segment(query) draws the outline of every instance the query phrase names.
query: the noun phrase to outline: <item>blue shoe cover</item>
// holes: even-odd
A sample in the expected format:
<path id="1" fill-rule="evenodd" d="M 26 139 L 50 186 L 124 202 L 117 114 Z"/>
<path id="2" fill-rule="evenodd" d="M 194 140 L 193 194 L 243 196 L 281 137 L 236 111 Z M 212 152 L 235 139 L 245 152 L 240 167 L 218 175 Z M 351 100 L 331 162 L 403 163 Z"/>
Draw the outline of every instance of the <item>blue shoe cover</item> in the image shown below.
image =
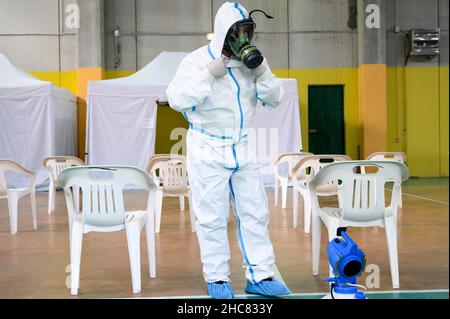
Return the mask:
<path id="1" fill-rule="evenodd" d="M 234 295 L 231 286 L 229 282 L 224 282 L 222 283 L 208 283 L 207 286 L 208 294 L 214 299 L 234 299 Z"/>
<path id="2" fill-rule="evenodd" d="M 257 283 L 252 283 L 249 281 L 247 281 L 247 285 L 245 291 L 248 293 L 261 295 L 266 296 L 273 297 L 290 294 L 291 292 L 287 286 L 280 282 L 275 279 L 268 279 L 261 281 Z"/>

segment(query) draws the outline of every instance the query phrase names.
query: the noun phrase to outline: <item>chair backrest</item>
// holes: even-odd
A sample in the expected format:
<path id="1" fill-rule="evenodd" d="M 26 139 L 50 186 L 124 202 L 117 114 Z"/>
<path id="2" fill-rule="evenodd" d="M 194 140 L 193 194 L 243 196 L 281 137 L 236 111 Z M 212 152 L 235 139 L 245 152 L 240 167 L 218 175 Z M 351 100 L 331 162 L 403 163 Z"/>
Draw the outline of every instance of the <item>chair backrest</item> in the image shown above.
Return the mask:
<path id="1" fill-rule="evenodd" d="M 42 165 L 47 168 L 50 172 L 50 175 L 54 182 L 55 181 L 56 181 L 60 172 L 65 169 L 69 167 L 85 165 L 85 163 L 80 159 L 76 157 L 70 156 L 53 156 L 49 157 L 45 157 L 42 162 Z"/>
<path id="2" fill-rule="evenodd" d="M 18 163 L 12 160 L 0 159 L 0 196 L 4 196 L 7 192 L 7 188 L 6 177 L 5 175 L 6 171 L 12 171 L 18 173 L 23 174 L 29 177 L 31 182 L 29 187 L 34 187 L 35 179 L 35 173 L 23 167 Z"/>
<path id="3" fill-rule="evenodd" d="M 151 157 L 148 163 L 146 170 L 149 175 L 153 176 L 154 180 L 157 180 L 163 188 L 163 193 L 175 195 L 187 193 L 188 187 L 188 181 L 186 167 L 186 160 L 185 156 L 173 154 L 160 154 Z"/>
<path id="4" fill-rule="evenodd" d="M 367 156 L 366 160 L 378 161 L 380 160 L 391 161 L 395 161 L 403 163 L 405 163 L 407 159 L 407 155 L 403 152 L 376 152 Z"/>
<path id="5" fill-rule="evenodd" d="M 339 181 L 343 197 L 342 210 L 342 219 L 363 222 L 383 218 L 387 207 L 390 206 L 394 209 L 397 209 L 398 200 L 397 196 L 397 192 L 392 192 L 391 201 L 386 207 L 385 198 L 385 188 L 387 183 L 394 183 L 394 187 L 401 185 L 402 181 L 408 179 L 409 175 L 408 169 L 403 163 L 390 161 L 349 161 L 345 162 L 337 162 L 324 167 L 313 179 L 310 183 L 310 188 L 313 199 L 317 205 L 317 187 L 330 183 Z"/>
<path id="6" fill-rule="evenodd" d="M 304 152 L 293 152 L 291 153 L 283 153 L 278 156 L 274 163 L 274 168 L 275 172 L 274 172 L 277 176 L 281 176 L 283 175 L 291 177 L 291 171 L 298 161 L 299 161 L 306 156 L 310 155 L 314 155 L 312 153 Z M 287 174 L 283 174 L 281 171 L 283 170 L 286 169 Z M 286 166 L 288 167 L 283 167 L 283 163 Z"/>
<path id="7" fill-rule="evenodd" d="M 70 214 L 74 213 L 72 194 L 69 188 L 75 185 L 81 186 L 82 194 L 82 210 L 84 224 L 99 227 L 111 227 L 124 225 L 125 221 L 125 210 L 123 196 L 123 191 L 126 185 L 133 185 L 150 193 L 155 191 L 156 187 L 154 183 L 146 173 L 137 167 L 123 166 L 78 166 L 64 169 L 59 175 L 57 181 L 58 185 L 64 189 L 67 203 Z"/>
<path id="8" fill-rule="evenodd" d="M 328 155 L 309 155 L 302 158 L 294 167 L 291 172 L 293 176 L 298 177 L 305 176 L 307 181 L 309 181 L 321 170 L 326 166 L 336 162 L 345 161 L 351 161 L 351 157 L 344 155 L 330 154 Z"/>

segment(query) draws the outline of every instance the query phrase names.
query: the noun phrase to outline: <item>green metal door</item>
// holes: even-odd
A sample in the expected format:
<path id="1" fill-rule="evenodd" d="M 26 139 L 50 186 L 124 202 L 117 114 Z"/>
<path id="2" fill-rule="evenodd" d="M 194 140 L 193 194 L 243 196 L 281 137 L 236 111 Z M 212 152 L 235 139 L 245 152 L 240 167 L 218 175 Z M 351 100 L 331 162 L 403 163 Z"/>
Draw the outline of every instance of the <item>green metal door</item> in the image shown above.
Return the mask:
<path id="1" fill-rule="evenodd" d="M 343 86 L 309 86 L 308 91 L 308 112 L 309 144 L 309 151 L 315 154 L 345 154 L 344 119 L 344 105 Z"/>

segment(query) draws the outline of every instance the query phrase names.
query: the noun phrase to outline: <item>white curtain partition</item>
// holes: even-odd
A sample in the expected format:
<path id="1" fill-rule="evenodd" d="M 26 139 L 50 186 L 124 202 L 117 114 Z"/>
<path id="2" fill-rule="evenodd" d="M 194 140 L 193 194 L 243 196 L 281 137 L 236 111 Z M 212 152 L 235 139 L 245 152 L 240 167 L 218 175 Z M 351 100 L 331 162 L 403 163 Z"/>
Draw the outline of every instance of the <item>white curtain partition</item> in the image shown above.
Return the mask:
<path id="1" fill-rule="evenodd" d="M 157 97 L 133 96 L 104 96 L 90 95 L 88 101 L 88 117 L 89 121 L 88 128 L 89 132 L 88 147 L 88 163 L 91 165 L 125 165 L 136 166 L 142 169 L 145 168 L 148 158 L 154 154 L 155 144 L 155 131 L 157 108 Z"/>
<path id="2" fill-rule="evenodd" d="M 257 139 L 257 143 L 258 158 L 261 164 L 261 172 L 263 176 L 265 186 L 273 186 L 274 182 L 273 176 L 274 162 L 279 154 L 289 152 L 299 152 L 302 148 L 299 107 L 299 97 L 297 87 L 297 81 L 294 79 L 287 79 L 281 78 L 281 95 L 282 97 L 280 105 L 274 109 L 269 109 L 258 105 L 252 125 Z M 283 166 L 280 172 L 286 174 L 287 172 L 283 172 Z"/>
<path id="3" fill-rule="evenodd" d="M 13 160 L 25 167 L 37 173 L 36 187 L 40 190 L 48 189 L 48 172 L 42 165 L 42 159 L 47 156 L 64 155 L 77 155 L 77 114 L 76 97 L 69 91 L 56 87 L 49 82 L 41 81 L 14 66 L 4 55 L 0 54 L 0 158 Z M 13 173 L 7 173 L 7 186 L 15 188 L 24 187 L 29 184 L 26 177 Z"/>
<path id="4" fill-rule="evenodd" d="M 148 159 L 155 151 L 157 101 L 168 101 L 165 93 L 167 86 L 173 77 L 180 62 L 189 53 L 181 52 L 163 52 L 141 70 L 131 76 L 112 80 L 94 81 L 89 81 L 87 103 L 88 107 L 86 144 L 88 163 L 92 165 L 127 165 L 136 166 L 144 169 Z M 296 79 L 280 79 L 282 86 L 282 98 L 281 105 L 273 110 L 258 106 L 253 124 L 254 132 L 258 142 L 258 152 L 266 185 L 273 185 L 273 163 L 279 153 L 300 151 L 302 147 L 300 132 L 300 123 L 297 84 Z"/>

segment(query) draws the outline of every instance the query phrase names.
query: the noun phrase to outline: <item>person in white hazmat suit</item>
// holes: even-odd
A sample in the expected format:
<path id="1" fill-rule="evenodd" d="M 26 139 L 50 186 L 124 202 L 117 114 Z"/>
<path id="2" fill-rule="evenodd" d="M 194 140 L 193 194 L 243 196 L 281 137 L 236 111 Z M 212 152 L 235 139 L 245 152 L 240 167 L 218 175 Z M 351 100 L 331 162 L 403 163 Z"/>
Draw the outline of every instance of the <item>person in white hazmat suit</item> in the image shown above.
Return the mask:
<path id="1" fill-rule="evenodd" d="M 256 156 L 256 141 L 249 138 L 249 127 L 259 98 L 263 107 L 276 108 L 280 101 L 280 84 L 271 71 L 266 60 L 251 42 L 255 25 L 248 13 L 239 3 L 228 1 L 219 8 L 215 18 L 213 39 L 209 45 L 199 48 L 184 58 L 167 89 L 168 103 L 175 110 L 183 113 L 189 124 L 187 136 L 187 171 L 192 194 L 193 210 L 197 216 L 196 228 L 201 254 L 201 258 L 208 294 L 213 298 L 225 299 L 234 297 L 230 282 L 230 269 L 228 264 L 230 252 L 227 234 L 227 227 L 230 205 L 237 220 L 237 237 L 242 252 L 247 281 L 245 292 L 269 296 L 289 295 L 289 289 L 282 283 L 276 280 L 271 267 L 275 262 L 274 252 L 268 233 L 269 214 L 266 196 L 262 181 Z"/>

